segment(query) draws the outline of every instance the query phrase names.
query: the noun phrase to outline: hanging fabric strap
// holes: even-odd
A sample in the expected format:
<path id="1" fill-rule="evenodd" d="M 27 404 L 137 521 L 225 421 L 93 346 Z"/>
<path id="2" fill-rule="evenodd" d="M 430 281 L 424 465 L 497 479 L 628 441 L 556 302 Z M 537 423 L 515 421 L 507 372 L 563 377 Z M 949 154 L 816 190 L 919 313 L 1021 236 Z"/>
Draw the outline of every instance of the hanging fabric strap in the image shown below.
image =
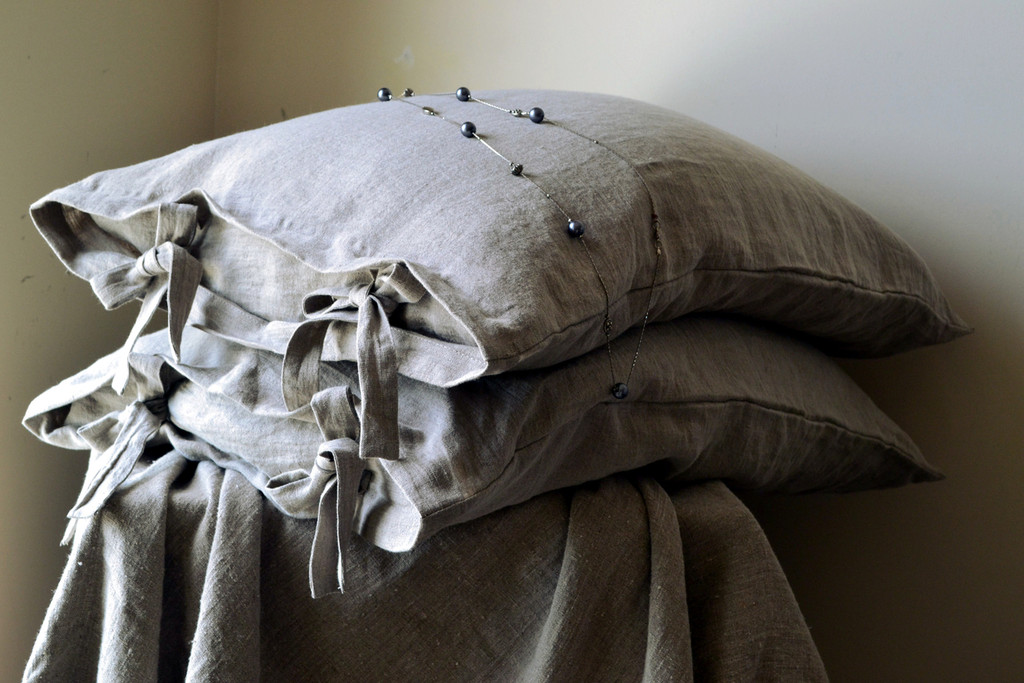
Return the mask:
<path id="1" fill-rule="evenodd" d="M 398 357 L 389 317 L 399 304 L 417 303 L 426 294 L 424 289 L 402 264 L 393 264 L 385 268 L 366 270 L 351 275 L 344 294 L 331 291 L 313 292 L 304 301 L 305 321 L 296 328 L 289 341 L 284 357 L 282 385 L 286 407 L 293 411 L 308 403 L 320 389 L 320 364 L 326 337 L 335 325 L 350 325 L 355 311 L 357 363 L 360 398 L 359 420 L 360 424 L 359 456 L 364 459 L 375 458 L 396 459 L 398 451 Z"/>
<path id="2" fill-rule="evenodd" d="M 61 545 L 67 545 L 73 537 L 77 521 L 94 515 L 106 504 L 116 489 L 129 477 L 145 450 L 148 442 L 156 436 L 169 418 L 166 395 L 174 376 L 162 358 L 147 354 L 131 354 L 129 360 L 133 369 L 128 389 L 135 398 L 118 412 L 111 412 L 79 427 L 75 433 L 93 450 L 82 490 L 68 515 L 69 521 Z"/>
<path id="3" fill-rule="evenodd" d="M 344 591 L 346 550 L 351 541 L 360 507 L 361 499 L 371 475 L 367 459 L 361 455 L 358 418 L 355 400 L 347 386 L 329 388 L 316 394 L 310 404 L 317 423 L 325 439 L 319 449 L 311 480 L 321 479 L 325 474 L 328 478 L 320 496 L 316 527 L 309 565 L 309 579 L 312 596 L 317 598 L 334 591 Z M 394 458 L 398 457 L 397 442 L 394 447 L 380 450 Z"/>
<path id="4" fill-rule="evenodd" d="M 358 487 L 364 469 L 362 461 L 358 457 L 358 443 L 350 439 L 337 439 L 322 444 L 314 466 L 331 476 L 320 497 L 315 530 L 309 565 L 309 579 L 312 598 L 318 598 L 335 591 L 344 592 L 345 552 L 351 540 Z"/>
<path id="5" fill-rule="evenodd" d="M 123 347 L 112 385 L 118 393 L 123 393 L 127 384 L 129 369 L 128 358 L 138 339 L 160 305 L 165 304 L 168 312 L 168 331 L 171 349 L 176 360 L 180 360 L 180 347 L 183 330 L 203 274 L 202 264 L 187 250 L 195 239 L 198 228 L 196 206 L 182 204 L 163 204 L 158 209 L 155 245 L 137 258 L 95 276 L 91 281 L 94 291 L 107 309 L 114 309 L 136 298 L 143 299 L 140 311 Z"/>
<path id="6" fill-rule="evenodd" d="M 95 445 L 96 454 L 91 459 L 82 490 L 76 502 L 67 515 L 70 521 L 62 541 L 63 546 L 68 543 L 73 535 L 76 521 L 93 515 L 105 505 L 115 490 L 128 478 L 144 451 L 148 442 L 156 435 L 167 418 L 166 398 L 162 397 L 155 399 L 133 401 L 118 414 L 105 416 L 80 428 L 78 432 L 88 442 Z"/>
<path id="7" fill-rule="evenodd" d="M 312 293 L 303 300 L 306 320 L 297 327 L 289 339 L 283 362 L 282 390 L 286 407 L 293 411 L 309 404 L 325 441 L 321 444 L 315 467 L 320 475 L 333 471 L 333 479 L 328 481 L 321 494 L 309 571 L 310 588 L 314 598 L 344 588 L 345 550 L 350 543 L 362 491 L 361 485 L 370 460 L 397 460 L 400 453 L 398 419 L 398 356 L 389 318 L 399 304 L 418 303 L 427 292 L 401 263 L 352 273 L 340 289 Z M 356 357 L 360 398 L 357 402 L 347 386 L 320 387 L 320 367 L 325 341 L 335 325 L 351 326 L 354 316 L 356 325 Z"/>

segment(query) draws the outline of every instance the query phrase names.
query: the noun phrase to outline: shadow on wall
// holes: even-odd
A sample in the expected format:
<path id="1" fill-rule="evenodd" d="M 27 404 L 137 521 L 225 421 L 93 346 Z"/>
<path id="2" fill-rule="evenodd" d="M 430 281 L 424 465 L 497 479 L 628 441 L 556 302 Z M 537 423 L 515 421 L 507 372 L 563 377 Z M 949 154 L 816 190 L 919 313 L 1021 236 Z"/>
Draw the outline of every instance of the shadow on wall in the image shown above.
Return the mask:
<path id="1" fill-rule="evenodd" d="M 1024 615 L 1024 548 L 1019 542 L 1024 519 L 1024 349 L 1024 262 L 1024 205 L 1014 180 L 1024 177 L 1019 158 L 1010 159 L 1015 147 L 997 134 L 979 141 L 977 131 L 939 131 L 943 121 L 929 123 L 906 139 L 900 134 L 930 113 L 924 105 L 900 112 L 887 122 L 863 123 L 854 114 L 826 123 L 813 120 L 816 114 L 795 110 L 807 102 L 783 103 L 763 92 L 774 115 L 761 119 L 738 94 L 735 112 L 724 123 L 713 106 L 694 114 L 772 151 L 834 187 L 888 223 L 927 259 L 957 310 L 977 329 L 973 335 L 952 343 L 884 359 L 842 361 L 844 367 L 875 401 L 916 440 L 927 458 L 949 477 L 945 482 L 896 490 L 836 496 L 745 496 L 776 549 L 834 680 L 902 680 L 1016 680 L 1024 666 Z M 779 135 L 773 119 L 788 130 Z"/>
<path id="2" fill-rule="evenodd" d="M 1024 450 L 1024 424 L 1022 420 L 1024 355 L 1015 341 L 1024 330 L 1012 324 L 994 329 L 983 326 L 970 337 L 949 345 L 878 360 L 846 361 L 842 364 L 888 414 L 914 437 L 928 459 L 947 475 L 947 481 L 893 490 L 842 495 L 752 496 L 744 497 L 768 533 L 831 671 L 849 680 L 870 680 L 883 670 L 891 680 L 1012 680 L 1022 670 L 1024 626 L 1019 607 L 1024 601 L 1024 550 L 1018 542 L 1024 517 L 1020 494 L 1024 480 L 1020 456 Z"/>
<path id="3" fill-rule="evenodd" d="M 1024 546 L 1019 542 L 1024 518 L 1024 301 L 1024 200 L 1019 187 L 1024 174 L 1024 137 L 1018 123 L 1024 100 L 1024 49 L 1014 35 L 1024 24 L 1024 7 L 991 3 L 937 8 L 919 1 L 894 5 L 871 2 L 809 11 L 796 22 L 768 24 L 728 40 L 711 65 L 665 75 L 658 102 L 718 126 L 777 154 L 845 195 L 887 223 L 925 257 L 957 310 L 977 331 L 953 343 L 884 359 L 842 361 L 843 366 L 949 478 L 943 482 L 894 490 L 843 495 L 743 496 L 765 528 L 790 579 L 833 680 L 903 680 L 1017 680 L 1024 667 Z"/>

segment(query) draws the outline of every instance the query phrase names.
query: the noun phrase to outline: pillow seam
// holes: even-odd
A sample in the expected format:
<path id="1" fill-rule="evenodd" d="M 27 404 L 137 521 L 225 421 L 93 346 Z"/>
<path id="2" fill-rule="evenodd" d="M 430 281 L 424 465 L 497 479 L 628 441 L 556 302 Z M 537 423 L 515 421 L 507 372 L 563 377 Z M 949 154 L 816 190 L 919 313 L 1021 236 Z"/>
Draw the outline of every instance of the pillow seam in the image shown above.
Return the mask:
<path id="1" fill-rule="evenodd" d="M 742 398 L 728 398 L 726 399 L 706 399 L 694 402 L 674 401 L 631 401 L 628 405 L 649 405 L 666 406 L 685 403 L 693 406 L 740 404 L 748 405 L 765 411 L 779 413 L 792 417 L 797 417 L 814 423 L 828 425 L 848 434 L 866 439 L 896 452 L 902 460 L 918 469 L 924 470 L 928 469 L 911 457 L 904 449 L 881 438 L 852 429 L 830 419 L 812 417 L 802 412 Z M 422 517 L 424 521 L 470 502 L 474 499 L 487 493 L 489 489 L 496 485 L 516 461 L 520 452 L 550 436 L 552 430 L 516 449 L 513 454 L 505 464 L 500 473 L 483 487 L 469 495 L 430 512 Z M 615 405 L 610 402 L 604 401 L 596 405 Z"/>
<path id="2" fill-rule="evenodd" d="M 839 283 L 853 287 L 864 292 L 919 302 L 937 319 L 950 329 L 966 333 L 971 331 L 971 327 L 952 320 L 949 316 L 943 315 L 922 295 L 894 289 L 885 289 L 873 288 L 842 277 L 807 273 L 798 269 L 784 268 L 762 269 L 720 268 L 696 268 L 683 274 L 657 284 L 655 288 L 658 293 L 665 287 L 691 276 L 695 273 L 732 273 L 759 274 L 782 273 L 804 279 Z M 552 338 L 571 330 L 591 323 L 603 315 L 598 313 L 576 321 L 549 333 L 530 346 L 507 355 L 486 357 L 484 362 L 505 361 L 526 355 Z M 638 287 L 629 290 L 611 304 L 613 308 L 619 306 L 621 302 L 636 294 L 648 291 L 650 287 Z M 713 312 L 707 309 L 699 309 L 688 313 Z M 725 314 L 730 311 L 717 311 Z"/>

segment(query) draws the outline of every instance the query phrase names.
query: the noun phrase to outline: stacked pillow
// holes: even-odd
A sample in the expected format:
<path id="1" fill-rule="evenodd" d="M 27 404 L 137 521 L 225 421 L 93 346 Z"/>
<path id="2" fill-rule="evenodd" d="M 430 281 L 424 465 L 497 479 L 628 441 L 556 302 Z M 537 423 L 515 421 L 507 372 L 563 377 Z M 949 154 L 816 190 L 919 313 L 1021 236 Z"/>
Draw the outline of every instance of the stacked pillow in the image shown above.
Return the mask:
<path id="1" fill-rule="evenodd" d="M 331 565 L 330 581 L 317 568 L 311 574 L 315 594 L 340 583 L 341 551 L 350 524 L 381 547 L 402 551 L 435 530 L 549 490 L 646 465 L 667 478 L 727 478 L 742 486 L 789 490 L 842 490 L 936 478 L 907 438 L 821 352 L 876 356 L 952 339 L 969 331 L 945 301 L 923 262 L 904 242 L 849 202 L 770 155 L 704 124 L 663 109 L 616 97 L 543 91 L 503 91 L 462 98 L 449 94 L 391 99 L 317 114 L 189 147 L 161 159 L 98 174 L 50 194 L 31 207 L 37 227 L 69 269 L 88 281 L 108 308 L 142 298 L 140 317 L 123 350 L 38 400 L 26 421 L 52 442 L 106 453 L 155 439 L 170 439 L 186 451 L 244 470 L 285 512 L 319 518 L 315 566 Z M 100 456 L 75 514 L 91 514 L 113 490 L 132 457 Z M 168 331 L 158 339 L 139 335 L 159 305 L 168 308 Z M 304 491 L 291 510 L 284 491 Z"/>

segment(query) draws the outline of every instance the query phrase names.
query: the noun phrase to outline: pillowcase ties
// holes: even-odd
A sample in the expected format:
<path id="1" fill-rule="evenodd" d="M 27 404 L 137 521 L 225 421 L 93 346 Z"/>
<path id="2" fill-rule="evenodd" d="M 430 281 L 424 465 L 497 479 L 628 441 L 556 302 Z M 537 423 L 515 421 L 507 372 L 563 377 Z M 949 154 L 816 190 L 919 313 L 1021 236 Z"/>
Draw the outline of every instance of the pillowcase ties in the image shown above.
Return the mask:
<path id="1" fill-rule="evenodd" d="M 97 296 L 108 310 L 117 308 L 135 298 L 142 298 L 140 311 L 125 343 L 120 352 L 120 359 L 113 378 L 113 388 L 120 394 L 125 391 L 130 370 L 129 357 L 138 339 L 160 305 L 166 302 L 170 345 L 176 360 L 180 360 L 181 337 L 203 275 L 203 266 L 188 250 L 195 240 L 200 229 L 197 219 L 197 206 L 185 204 L 164 204 L 159 207 L 154 247 L 146 251 L 133 261 L 129 260 L 93 277 L 90 282 Z"/>
<path id="2" fill-rule="evenodd" d="M 329 388 L 315 395 L 310 403 L 317 424 L 325 440 L 320 445 L 313 469 L 322 471 L 328 476 L 320 495 L 316 524 L 309 562 L 309 580 L 312 598 L 317 598 L 334 591 L 344 592 L 345 551 L 353 539 L 355 520 L 361 500 L 360 496 L 365 492 L 364 478 L 367 472 L 367 457 L 380 457 L 397 460 L 399 456 L 397 430 L 393 441 L 369 455 L 364 455 L 366 439 L 360 438 L 360 429 L 354 401 L 348 386 Z"/>
<path id="3" fill-rule="evenodd" d="M 166 394 L 172 381 L 172 373 L 166 372 L 163 360 L 153 356 L 135 355 L 132 359 L 136 372 L 131 373 L 135 398 L 117 414 L 104 415 L 78 428 L 77 435 L 93 452 L 82 489 L 74 505 L 67 514 L 69 521 L 60 545 L 67 545 L 73 539 L 78 520 L 93 516 L 104 507 L 116 489 L 128 479 L 145 450 L 148 443 L 157 436 L 169 419 Z M 119 363 L 115 372 L 121 368 Z"/>
<path id="4" fill-rule="evenodd" d="M 355 273 L 347 291 L 317 291 L 306 296 L 303 305 L 306 320 L 295 329 L 284 352 L 282 383 L 283 399 L 288 410 L 297 410 L 310 403 L 320 390 L 320 366 L 327 334 L 334 323 L 350 324 L 352 309 L 356 309 L 356 347 L 360 405 L 359 458 L 397 459 L 399 446 L 398 419 L 398 352 L 388 316 L 401 304 L 416 304 L 427 292 L 402 264 L 395 263 L 381 269 L 369 269 Z"/>
<path id="5" fill-rule="evenodd" d="M 68 448 L 90 449 L 92 453 L 83 486 L 71 511 L 61 545 L 72 542 L 79 521 L 99 513 L 118 489 L 127 481 L 148 446 L 165 442 L 190 460 L 209 460 L 221 467 L 246 468 L 236 458 L 189 434 L 175 424 L 167 406 L 186 368 L 173 366 L 168 358 L 160 354 L 130 353 L 129 383 L 124 393 L 112 395 L 110 379 L 118 367 L 119 352 L 101 359 L 96 365 L 44 392 L 30 404 L 23 424 L 45 441 Z M 263 482 L 262 489 L 273 504 L 295 518 L 316 520 L 308 573 L 313 598 L 344 589 L 345 557 L 374 467 L 360 454 L 360 405 L 347 386 L 335 386 L 319 392 L 310 401 L 311 412 L 322 439 L 309 472 L 300 478 L 295 470 Z M 390 448 L 372 449 L 372 457 L 398 459 L 397 437 Z M 87 411 L 73 418 L 72 405 L 77 403 Z M 140 476 L 145 477 L 152 470 L 147 468 Z"/>

